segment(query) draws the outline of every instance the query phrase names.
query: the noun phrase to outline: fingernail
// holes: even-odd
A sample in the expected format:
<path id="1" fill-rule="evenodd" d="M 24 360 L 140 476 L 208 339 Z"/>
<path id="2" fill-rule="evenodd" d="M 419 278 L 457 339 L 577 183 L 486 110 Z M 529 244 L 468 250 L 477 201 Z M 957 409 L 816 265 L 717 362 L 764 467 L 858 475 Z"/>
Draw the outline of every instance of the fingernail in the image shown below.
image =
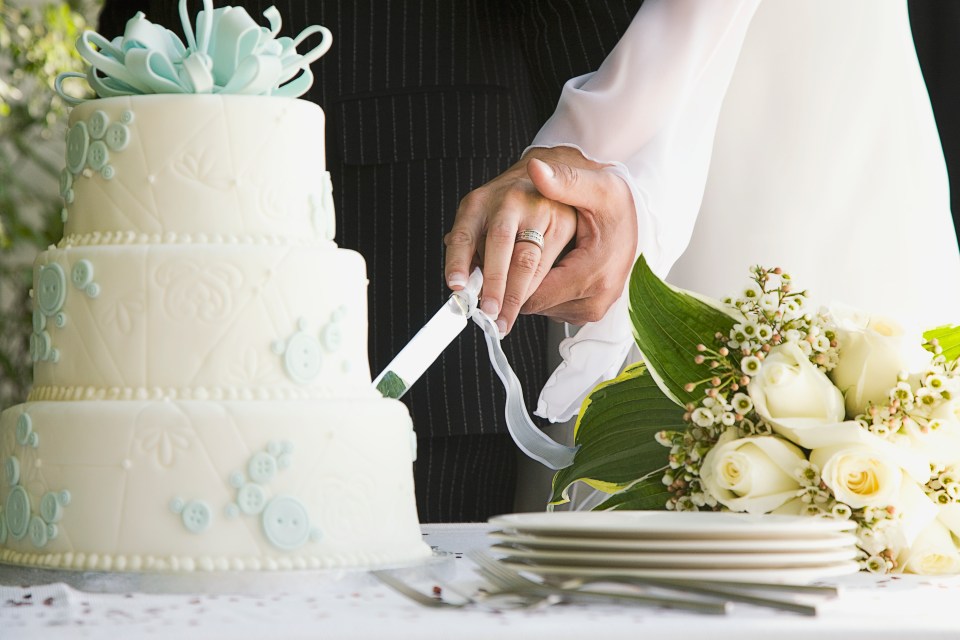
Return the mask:
<path id="1" fill-rule="evenodd" d="M 545 166 L 546 170 L 546 172 L 549 178 L 553 178 L 555 175 L 553 168 L 550 164 L 546 162 L 541 160 L 541 163 Z"/>
<path id="2" fill-rule="evenodd" d="M 448 282 L 448 287 L 465 287 L 467 283 L 466 278 L 461 274 L 454 274 L 449 277 Z"/>
<path id="3" fill-rule="evenodd" d="M 502 318 L 496 320 L 496 324 L 498 328 L 499 332 L 502 337 L 506 335 L 507 327 L 507 322 Z"/>
<path id="4" fill-rule="evenodd" d="M 495 300 L 487 299 L 483 300 L 480 306 L 481 311 L 492 317 L 496 317 L 499 312 L 499 306 Z"/>

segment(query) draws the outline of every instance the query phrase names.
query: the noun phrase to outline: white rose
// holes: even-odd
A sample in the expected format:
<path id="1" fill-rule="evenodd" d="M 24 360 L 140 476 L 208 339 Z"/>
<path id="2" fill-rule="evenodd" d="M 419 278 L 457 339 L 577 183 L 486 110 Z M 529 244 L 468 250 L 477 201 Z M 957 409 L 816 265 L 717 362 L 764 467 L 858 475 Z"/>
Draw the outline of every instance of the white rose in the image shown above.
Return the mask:
<path id="1" fill-rule="evenodd" d="M 859 443 L 845 443 L 837 446 L 820 448 L 811 451 L 810 461 L 821 469 L 821 479 L 831 490 L 836 499 L 855 509 L 868 506 L 883 507 L 894 504 L 899 497 L 903 473 L 901 467 L 893 460 L 876 449 Z"/>
<path id="2" fill-rule="evenodd" d="M 794 498 L 800 485 L 794 474 L 805 457 L 799 448 L 781 438 L 772 436 L 759 436 L 736 439 L 735 430 L 727 430 L 718 442 L 704 457 L 700 473 L 703 485 L 721 504 L 734 511 L 743 511 L 756 514 L 768 513 Z"/>
<path id="3" fill-rule="evenodd" d="M 953 574 L 960 573 L 960 552 L 949 529 L 940 520 L 933 520 L 917 535 L 912 544 L 898 555 L 898 563 L 904 572 L 919 574 Z"/>
<path id="4" fill-rule="evenodd" d="M 759 372 L 753 377 L 748 386 L 748 392 L 758 414 L 773 427 L 774 431 L 809 449 L 813 446 L 798 439 L 797 432 L 810 427 L 842 422 L 845 414 L 842 395 L 825 374 L 812 364 L 795 343 L 787 342 L 772 349 L 763 362 Z"/>
<path id="5" fill-rule="evenodd" d="M 886 404 L 889 400 L 889 392 L 897 383 L 897 375 L 908 368 L 902 342 L 903 330 L 894 322 L 881 318 L 872 318 L 863 326 L 857 326 L 852 322 L 841 324 L 837 331 L 839 362 L 829 375 L 844 396 L 847 415 L 854 417 L 866 410 L 867 403 Z"/>

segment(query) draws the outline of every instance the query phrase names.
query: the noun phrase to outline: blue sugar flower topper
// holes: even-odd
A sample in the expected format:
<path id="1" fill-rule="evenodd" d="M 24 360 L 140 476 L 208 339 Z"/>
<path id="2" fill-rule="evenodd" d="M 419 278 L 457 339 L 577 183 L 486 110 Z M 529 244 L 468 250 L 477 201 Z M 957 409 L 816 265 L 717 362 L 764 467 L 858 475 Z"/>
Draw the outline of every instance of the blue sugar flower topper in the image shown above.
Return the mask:
<path id="1" fill-rule="evenodd" d="M 328 51 L 332 43 L 332 34 L 325 27 L 316 25 L 306 28 L 295 38 L 277 36 L 281 27 L 281 17 L 274 6 L 264 12 L 270 28 L 257 24 L 243 8 L 230 6 L 213 9 L 212 0 L 203 0 L 204 9 L 197 14 L 195 30 L 190 22 L 185 0 L 180 0 L 179 11 L 186 39 L 186 45 L 170 30 L 152 23 L 140 11 L 128 21 L 123 35 L 111 41 L 94 31 L 85 31 L 77 41 L 78 52 L 91 65 L 86 74 L 64 73 L 57 77 L 56 90 L 67 103 L 78 104 L 84 100 L 65 94 L 62 89 L 63 80 L 74 77 L 85 78 L 99 97 L 165 93 L 270 95 L 299 98 L 314 82 L 309 66 Z M 306 53 L 299 54 L 296 49 L 307 37 L 318 33 L 322 35 L 321 43 Z"/>

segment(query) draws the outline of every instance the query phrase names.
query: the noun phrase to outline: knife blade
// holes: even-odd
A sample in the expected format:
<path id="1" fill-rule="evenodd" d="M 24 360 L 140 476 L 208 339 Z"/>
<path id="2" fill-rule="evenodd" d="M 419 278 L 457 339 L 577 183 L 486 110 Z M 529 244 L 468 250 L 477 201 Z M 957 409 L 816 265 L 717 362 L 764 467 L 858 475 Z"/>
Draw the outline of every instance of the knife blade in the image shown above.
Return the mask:
<path id="1" fill-rule="evenodd" d="M 445 348 L 459 336 L 466 327 L 482 283 L 482 276 L 478 268 L 471 275 L 467 285 L 462 291 L 454 292 L 437 312 L 374 380 L 373 384 L 383 396 L 396 399 L 402 397 L 440 355 Z"/>

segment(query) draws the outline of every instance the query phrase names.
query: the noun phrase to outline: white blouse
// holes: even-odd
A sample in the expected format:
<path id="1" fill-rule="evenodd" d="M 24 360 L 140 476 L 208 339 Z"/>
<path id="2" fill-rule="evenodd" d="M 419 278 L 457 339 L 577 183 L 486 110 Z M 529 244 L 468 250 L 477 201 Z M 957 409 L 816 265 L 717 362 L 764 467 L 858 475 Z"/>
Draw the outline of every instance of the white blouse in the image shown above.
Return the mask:
<path id="1" fill-rule="evenodd" d="M 656 272 L 678 286 L 719 298 L 737 294 L 748 281 L 750 265 L 782 266 L 818 303 L 840 303 L 894 318 L 911 331 L 960 320 L 960 256 L 950 215 L 947 176 L 933 116 L 914 49 L 905 0 L 757 0 L 706 2 L 699 0 L 647 0 L 617 47 L 597 71 L 568 81 L 556 111 L 534 140 L 533 146 L 575 145 L 592 159 L 611 163 L 632 189 L 638 222 L 638 247 Z M 587 324 L 560 345 L 563 362 L 542 390 L 537 413 L 558 422 L 570 418 L 595 384 L 616 375 L 630 351 L 632 342 L 625 293 L 600 322 Z"/>

